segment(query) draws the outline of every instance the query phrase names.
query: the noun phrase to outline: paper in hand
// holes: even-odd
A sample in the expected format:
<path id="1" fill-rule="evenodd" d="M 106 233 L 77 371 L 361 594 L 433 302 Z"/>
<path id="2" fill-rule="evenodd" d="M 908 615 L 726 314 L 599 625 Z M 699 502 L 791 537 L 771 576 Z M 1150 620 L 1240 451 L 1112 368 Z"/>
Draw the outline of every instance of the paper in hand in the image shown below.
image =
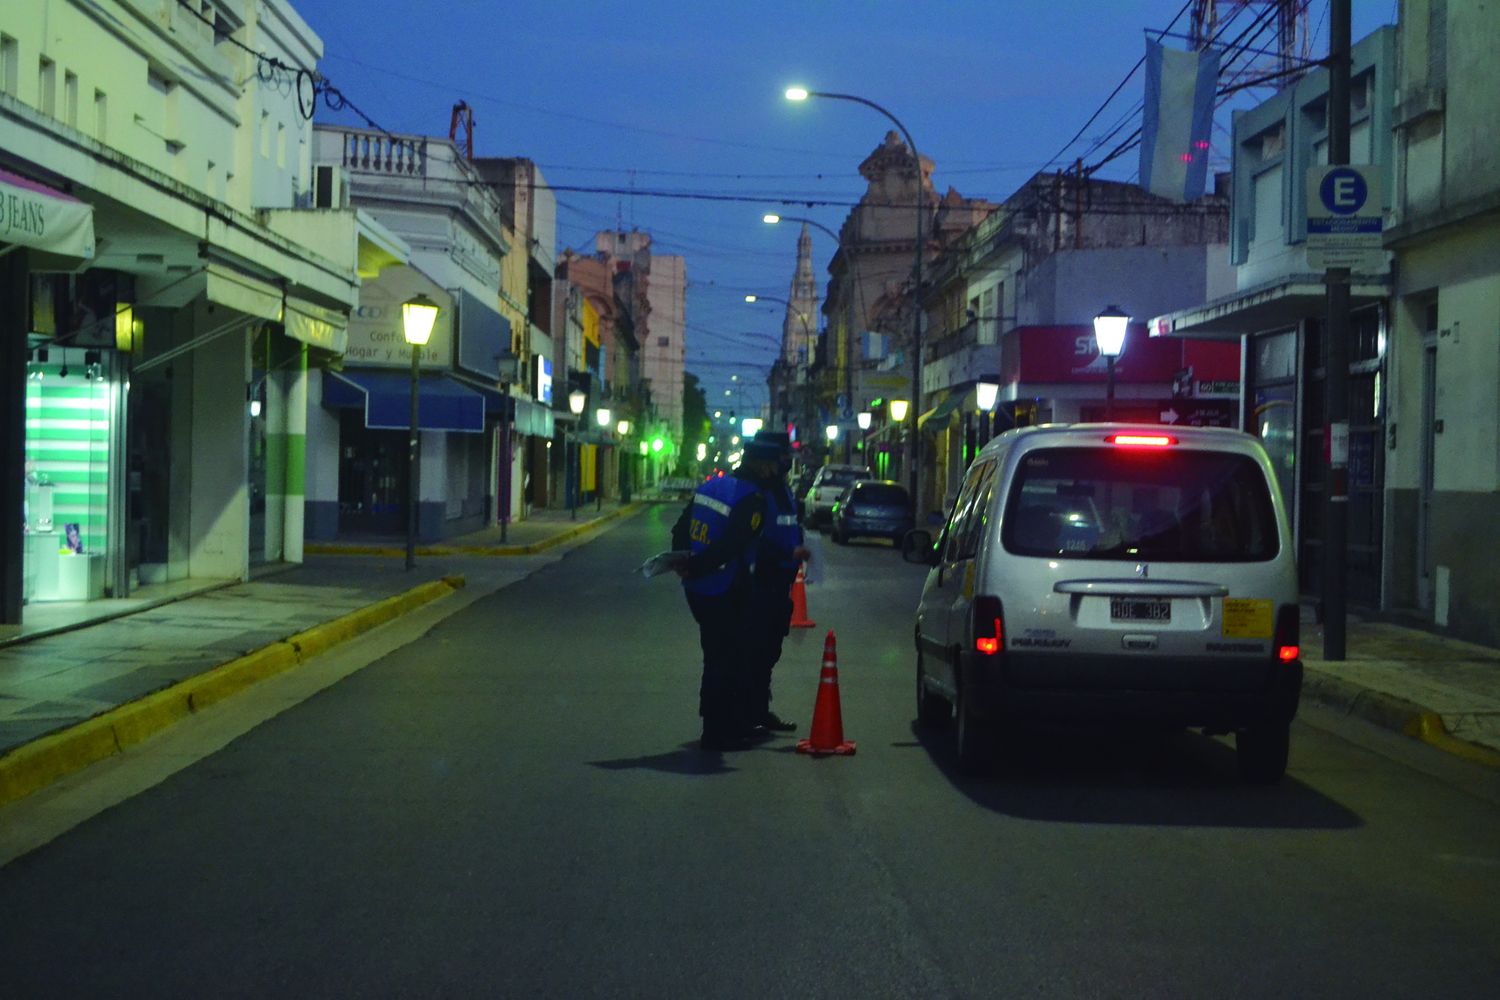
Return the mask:
<path id="1" fill-rule="evenodd" d="M 661 552 L 647 559 L 640 567 L 641 576 L 648 578 L 674 571 L 685 562 L 691 556 L 691 552 L 683 550 L 671 550 Z"/>

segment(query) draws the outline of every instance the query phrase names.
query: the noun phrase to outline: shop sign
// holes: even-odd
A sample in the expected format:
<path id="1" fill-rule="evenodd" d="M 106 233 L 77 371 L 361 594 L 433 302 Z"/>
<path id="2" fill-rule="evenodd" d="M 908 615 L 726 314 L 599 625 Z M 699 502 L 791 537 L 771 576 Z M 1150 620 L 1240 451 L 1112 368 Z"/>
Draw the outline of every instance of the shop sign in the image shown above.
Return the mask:
<path id="1" fill-rule="evenodd" d="M 448 368 L 452 367 L 454 311 L 452 296 L 421 272 L 409 266 L 397 266 L 384 269 L 379 277 L 361 285 L 359 304 L 350 316 L 344 359 L 347 365 L 381 367 L 410 367 L 412 348 L 404 340 L 402 304 L 418 294 L 424 294 L 439 304 L 439 312 L 427 345 L 419 350 L 423 367 Z"/>

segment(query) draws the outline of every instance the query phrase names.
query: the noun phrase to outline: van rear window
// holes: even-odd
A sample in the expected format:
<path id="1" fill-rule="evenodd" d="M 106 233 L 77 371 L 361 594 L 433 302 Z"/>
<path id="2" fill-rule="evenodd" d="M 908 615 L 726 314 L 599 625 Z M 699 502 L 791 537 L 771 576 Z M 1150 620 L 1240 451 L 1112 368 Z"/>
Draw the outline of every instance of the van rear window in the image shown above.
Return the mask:
<path id="1" fill-rule="evenodd" d="M 1266 480 L 1258 463 L 1243 455 L 1184 449 L 1142 449 L 1076 447 L 1037 450 L 1023 457 L 1006 503 L 1002 531 L 1004 548 L 1016 554 L 1059 558 L 1210 562 L 1245 562 L 1270 560 L 1279 552 L 1279 542 L 1274 507 Z"/>

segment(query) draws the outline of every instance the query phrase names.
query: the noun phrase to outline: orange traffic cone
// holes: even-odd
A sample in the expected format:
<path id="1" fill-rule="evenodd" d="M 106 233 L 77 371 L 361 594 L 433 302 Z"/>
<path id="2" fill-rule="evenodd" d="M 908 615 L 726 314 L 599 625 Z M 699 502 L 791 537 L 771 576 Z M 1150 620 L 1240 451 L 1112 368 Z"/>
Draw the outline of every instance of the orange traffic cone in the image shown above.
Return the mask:
<path id="1" fill-rule="evenodd" d="M 797 752 L 818 755 L 853 755 L 857 745 L 852 741 L 845 741 L 843 735 L 838 680 L 835 634 L 831 629 L 827 634 L 810 738 L 799 741 L 796 747 Z"/>
<path id="2" fill-rule="evenodd" d="M 793 604 L 790 626 L 796 628 L 814 628 L 816 623 L 808 618 L 806 598 L 805 579 L 805 567 L 799 567 L 797 574 L 791 587 L 791 597 Z"/>

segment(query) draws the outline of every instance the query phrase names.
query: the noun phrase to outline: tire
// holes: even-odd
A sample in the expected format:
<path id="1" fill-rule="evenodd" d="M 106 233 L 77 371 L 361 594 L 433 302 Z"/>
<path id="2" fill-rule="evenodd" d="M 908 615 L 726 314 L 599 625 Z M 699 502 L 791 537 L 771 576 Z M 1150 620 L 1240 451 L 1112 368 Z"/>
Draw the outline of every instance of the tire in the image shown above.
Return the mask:
<path id="1" fill-rule="evenodd" d="M 965 691 L 966 686 L 960 677 L 953 711 L 954 744 L 959 772 L 968 775 L 982 775 L 988 773 L 994 765 L 995 747 L 994 734 L 989 724 L 975 716 L 971 698 Z"/>
<path id="2" fill-rule="evenodd" d="M 948 724 L 952 718 L 952 707 L 944 697 L 927 687 L 923 657 L 919 650 L 917 654 L 916 674 L 917 722 L 920 727 L 927 729 L 938 729 Z"/>
<path id="3" fill-rule="evenodd" d="M 1280 781 L 1286 773 L 1289 753 L 1290 722 L 1268 722 L 1237 731 L 1235 737 L 1238 769 L 1241 779 L 1248 783 L 1265 785 L 1274 784 Z"/>

